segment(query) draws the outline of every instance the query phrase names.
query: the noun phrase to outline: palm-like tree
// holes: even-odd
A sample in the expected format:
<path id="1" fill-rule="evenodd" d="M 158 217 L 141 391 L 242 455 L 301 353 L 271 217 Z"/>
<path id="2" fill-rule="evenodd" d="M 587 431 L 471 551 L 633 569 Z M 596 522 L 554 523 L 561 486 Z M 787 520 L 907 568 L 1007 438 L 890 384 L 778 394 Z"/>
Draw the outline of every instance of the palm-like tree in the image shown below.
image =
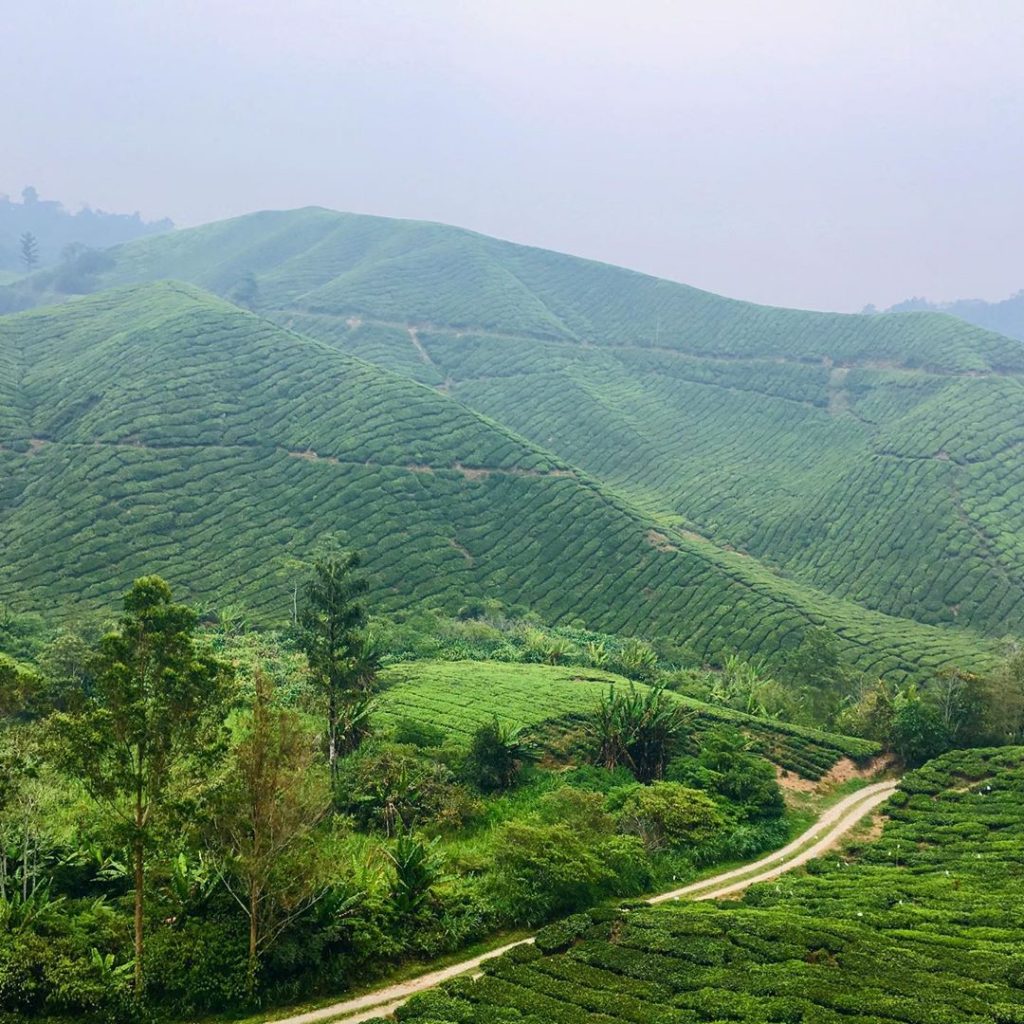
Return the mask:
<path id="1" fill-rule="evenodd" d="M 681 704 L 670 697 L 661 685 L 640 691 L 631 684 L 627 692 L 617 691 L 613 685 L 597 707 L 594 724 L 598 763 L 609 769 L 621 766 L 627 767 L 640 782 L 649 782 L 661 777 L 672 746 L 681 736 L 691 716 Z"/>

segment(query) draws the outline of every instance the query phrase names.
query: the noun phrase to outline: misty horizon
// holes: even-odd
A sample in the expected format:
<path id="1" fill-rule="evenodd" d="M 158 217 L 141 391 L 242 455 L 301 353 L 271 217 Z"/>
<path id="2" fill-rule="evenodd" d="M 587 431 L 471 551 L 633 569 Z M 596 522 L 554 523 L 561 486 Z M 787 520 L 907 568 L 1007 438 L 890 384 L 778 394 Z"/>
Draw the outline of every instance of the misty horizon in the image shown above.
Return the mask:
<path id="1" fill-rule="evenodd" d="M 951 312 L 957 316 L 957 306 L 974 303 L 986 305 L 995 304 L 1024 295 L 1024 288 L 1020 288 L 1006 295 L 988 299 L 975 296 L 962 296 L 955 298 L 920 295 L 909 296 L 886 307 L 879 307 L 874 303 L 866 303 L 861 309 L 846 311 L 856 313 L 872 313 L 916 311 L 925 309 Z M 145 229 L 172 230 L 181 227 L 200 227 L 204 225 L 177 225 L 168 218 L 149 220 L 138 211 L 103 210 L 83 200 L 77 207 L 70 207 L 58 200 L 40 196 L 38 202 L 60 207 L 73 218 L 84 213 L 90 213 L 118 218 L 136 218 Z M 407 220 L 411 222 L 442 224 L 442 222 L 423 220 L 416 218 L 393 218 L 371 214 L 359 214 L 353 211 L 314 206 L 309 208 L 323 209 L 332 212 L 390 220 Z M 20 205 L 11 193 L 0 190 L 0 201 Z M 501 240 L 528 247 L 539 248 L 528 243 L 506 238 Z M 289 211 L 268 209 L 248 211 L 253 214 Z M 585 259 L 581 254 L 558 250 L 547 250 Z M 621 266 L 605 259 L 593 261 L 613 266 Z M 747 301 L 743 295 L 729 295 L 724 297 Z M 473 231 L 460 225 L 443 225 L 462 230 Z M 664 280 L 674 280 L 660 275 L 649 275 Z M 36 191 L 32 185 L 20 191 Z M 647 273 L 631 267 L 624 268 L 640 273 Z M 304 207 L 293 207 L 292 211 L 300 210 Z M 680 281 L 674 283 L 689 284 L 689 282 Z M 770 303 L 758 303 L 764 305 L 779 305 Z M 804 307 L 812 311 L 817 307 Z M 248 216 L 239 213 L 238 217 Z M 51 258 L 60 254 L 51 254 Z"/>
<path id="2" fill-rule="evenodd" d="M 431 221 L 626 267 L 724 295 L 771 305 L 852 311 L 922 296 L 936 302 L 967 298 L 1000 300 L 1022 288 L 1024 213 L 1016 200 L 1021 176 L 1024 16 L 1016 5 L 994 0 L 967 8 L 944 2 L 819 6 L 795 1 L 768 12 L 754 4 L 578 3 L 495 5 L 335 4 L 298 0 L 285 15 L 274 5 L 182 3 L 171 13 L 115 0 L 92 3 L 41 4 L 7 14 L 17 76 L 33 83 L 25 104 L 9 104 L 0 116 L 8 153 L 0 188 L 15 195 L 28 183 L 49 198 L 191 226 L 255 211 L 313 206 L 368 215 Z"/>

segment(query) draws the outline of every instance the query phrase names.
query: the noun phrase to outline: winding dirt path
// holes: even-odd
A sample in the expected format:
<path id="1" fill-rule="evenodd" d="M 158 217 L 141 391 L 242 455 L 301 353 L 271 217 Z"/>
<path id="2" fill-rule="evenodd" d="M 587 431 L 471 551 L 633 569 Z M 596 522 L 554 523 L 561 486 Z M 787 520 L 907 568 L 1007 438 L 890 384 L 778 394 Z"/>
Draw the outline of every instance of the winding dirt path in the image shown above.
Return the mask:
<path id="1" fill-rule="evenodd" d="M 757 861 L 649 899 L 650 905 L 685 898 L 700 900 L 723 898 L 740 892 L 755 883 L 769 880 L 804 864 L 832 847 L 861 820 L 887 800 L 896 789 L 898 781 L 884 781 L 867 786 L 846 797 L 823 813 L 813 826 L 785 847 Z M 314 1024 L 336 1020 L 341 1024 L 355 1024 L 391 1014 L 410 997 L 460 975 L 478 970 L 482 962 L 501 955 L 516 946 L 534 941 L 532 937 L 511 943 L 468 960 L 319 1009 L 272 1021 L 271 1024 Z"/>
<path id="2" fill-rule="evenodd" d="M 697 900 L 718 899 L 740 892 L 755 883 L 769 880 L 808 862 L 836 844 L 840 838 L 869 813 L 886 801 L 896 791 L 897 781 L 888 780 L 867 786 L 846 797 L 825 811 L 811 828 L 784 847 L 759 860 L 735 869 L 651 898 L 648 902 L 654 904 L 686 897 Z"/>

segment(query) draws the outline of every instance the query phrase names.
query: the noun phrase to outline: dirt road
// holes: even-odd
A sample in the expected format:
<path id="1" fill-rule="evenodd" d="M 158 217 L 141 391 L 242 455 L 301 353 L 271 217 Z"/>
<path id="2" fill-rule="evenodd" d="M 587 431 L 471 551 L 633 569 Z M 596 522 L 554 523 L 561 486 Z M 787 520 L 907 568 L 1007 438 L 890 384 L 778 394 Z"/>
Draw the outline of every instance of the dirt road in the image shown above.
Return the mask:
<path id="1" fill-rule="evenodd" d="M 867 786 L 845 798 L 824 812 L 813 826 L 785 847 L 747 865 L 651 898 L 648 902 L 655 904 L 685 897 L 698 900 L 722 898 L 739 892 L 757 882 L 766 881 L 806 863 L 824 852 L 870 812 L 886 801 L 896 789 L 897 781 L 886 781 Z"/>
<path id="2" fill-rule="evenodd" d="M 755 862 L 651 898 L 648 902 L 654 904 L 679 899 L 701 900 L 723 898 L 740 892 L 755 883 L 772 879 L 807 862 L 833 846 L 855 825 L 892 795 L 897 785 L 897 781 L 885 781 L 869 785 L 845 798 L 824 812 L 813 826 L 785 847 Z M 275 1019 L 271 1024 L 317 1024 L 328 1021 L 337 1021 L 341 1024 L 356 1024 L 390 1014 L 414 994 L 427 990 L 459 975 L 477 970 L 484 961 L 500 955 L 517 945 L 534 941 L 528 938 L 504 946 L 477 957 L 336 1004 L 293 1016 Z"/>

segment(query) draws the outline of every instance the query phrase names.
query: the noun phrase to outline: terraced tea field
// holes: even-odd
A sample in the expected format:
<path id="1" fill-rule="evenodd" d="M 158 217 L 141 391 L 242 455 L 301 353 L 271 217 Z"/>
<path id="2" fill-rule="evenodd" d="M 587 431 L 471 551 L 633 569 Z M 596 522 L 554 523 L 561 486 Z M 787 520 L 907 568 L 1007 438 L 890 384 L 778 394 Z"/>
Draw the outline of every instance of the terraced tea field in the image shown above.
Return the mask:
<path id="1" fill-rule="evenodd" d="M 1018 429 L 1024 396 L 1020 377 L 867 368 L 839 369 L 813 364 L 705 359 L 673 352 L 625 348 L 613 351 L 529 340 L 461 337 L 436 331 L 421 338 L 455 398 L 540 443 L 604 481 L 657 516 L 744 551 L 819 588 L 871 608 L 932 623 L 960 623 L 1001 636 L 1024 622 L 1024 515 L 1019 496 L 1024 464 Z"/>
<path id="2" fill-rule="evenodd" d="M 422 385 L 277 326 L 189 286 L 165 283 L 105 293 L 45 310 L 0 319 L 0 358 L 8 368 L 0 458 L 0 597 L 24 608 L 52 608 L 56 603 L 108 609 L 134 576 L 157 570 L 192 600 L 243 603 L 263 622 L 282 622 L 289 616 L 293 558 L 306 558 L 324 533 L 338 533 L 363 550 L 374 577 L 374 601 L 382 611 L 421 603 L 454 610 L 468 599 L 498 597 L 510 604 L 526 602 L 549 623 L 580 621 L 611 633 L 677 636 L 704 655 L 734 649 L 770 655 L 797 643 L 808 627 L 826 621 L 838 631 L 852 661 L 867 671 L 903 676 L 950 665 L 984 666 L 991 652 L 977 637 L 871 613 L 770 573 L 757 562 L 666 526 L 542 447 Z"/>
<path id="3" fill-rule="evenodd" d="M 258 214 L 120 247 L 103 284 L 177 277 L 229 296 L 250 275 L 258 283 L 254 307 L 284 325 L 431 386 L 499 422 L 598 480 L 665 526 L 685 529 L 752 556 L 781 574 L 873 610 L 926 623 L 966 626 L 997 637 L 1024 630 L 1024 537 L 1019 424 L 1024 353 L 1019 343 L 938 313 L 853 316 L 761 307 L 597 263 L 502 242 L 445 226 L 308 210 Z"/>
<path id="4" fill-rule="evenodd" d="M 385 686 L 377 719 L 385 726 L 406 719 L 439 728 L 458 741 L 466 744 L 475 729 L 495 718 L 512 727 L 530 727 L 552 720 L 569 720 L 569 724 L 578 724 L 580 716 L 591 714 L 612 684 L 625 689 L 631 682 L 620 676 L 599 670 L 552 666 L 463 661 L 459 662 L 414 662 L 387 667 L 382 676 Z M 880 752 L 877 743 L 764 720 L 674 694 L 670 695 L 694 711 L 693 731 L 697 734 L 718 723 L 730 723 L 750 734 L 756 748 L 778 764 L 807 778 L 818 779 L 843 756 L 863 760 Z"/>
<path id="5" fill-rule="evenodd" d="M 1020 947 L 1024 907 L 1024 749 L 1010 749 L 950 753 L 908 776 L 888 806 L 889 819 L 880 838 L 856 849 L 856 857 L 827 855 L 804 877 L 790 875 L 752 888 L 740 904 L 680 904 L 578 915 L 539 934 L 536 946 L 523 946 L 483 965 L 481 978 L 462 978 L 438 990 L 415 997 L 395 1014 L 402 1021 L 584 1024 L 603 1022 L 802 1021 L 826 1024 L 1003 1024 L 1020 1020 L 1024 1001 L 1024 961 Z"/>

